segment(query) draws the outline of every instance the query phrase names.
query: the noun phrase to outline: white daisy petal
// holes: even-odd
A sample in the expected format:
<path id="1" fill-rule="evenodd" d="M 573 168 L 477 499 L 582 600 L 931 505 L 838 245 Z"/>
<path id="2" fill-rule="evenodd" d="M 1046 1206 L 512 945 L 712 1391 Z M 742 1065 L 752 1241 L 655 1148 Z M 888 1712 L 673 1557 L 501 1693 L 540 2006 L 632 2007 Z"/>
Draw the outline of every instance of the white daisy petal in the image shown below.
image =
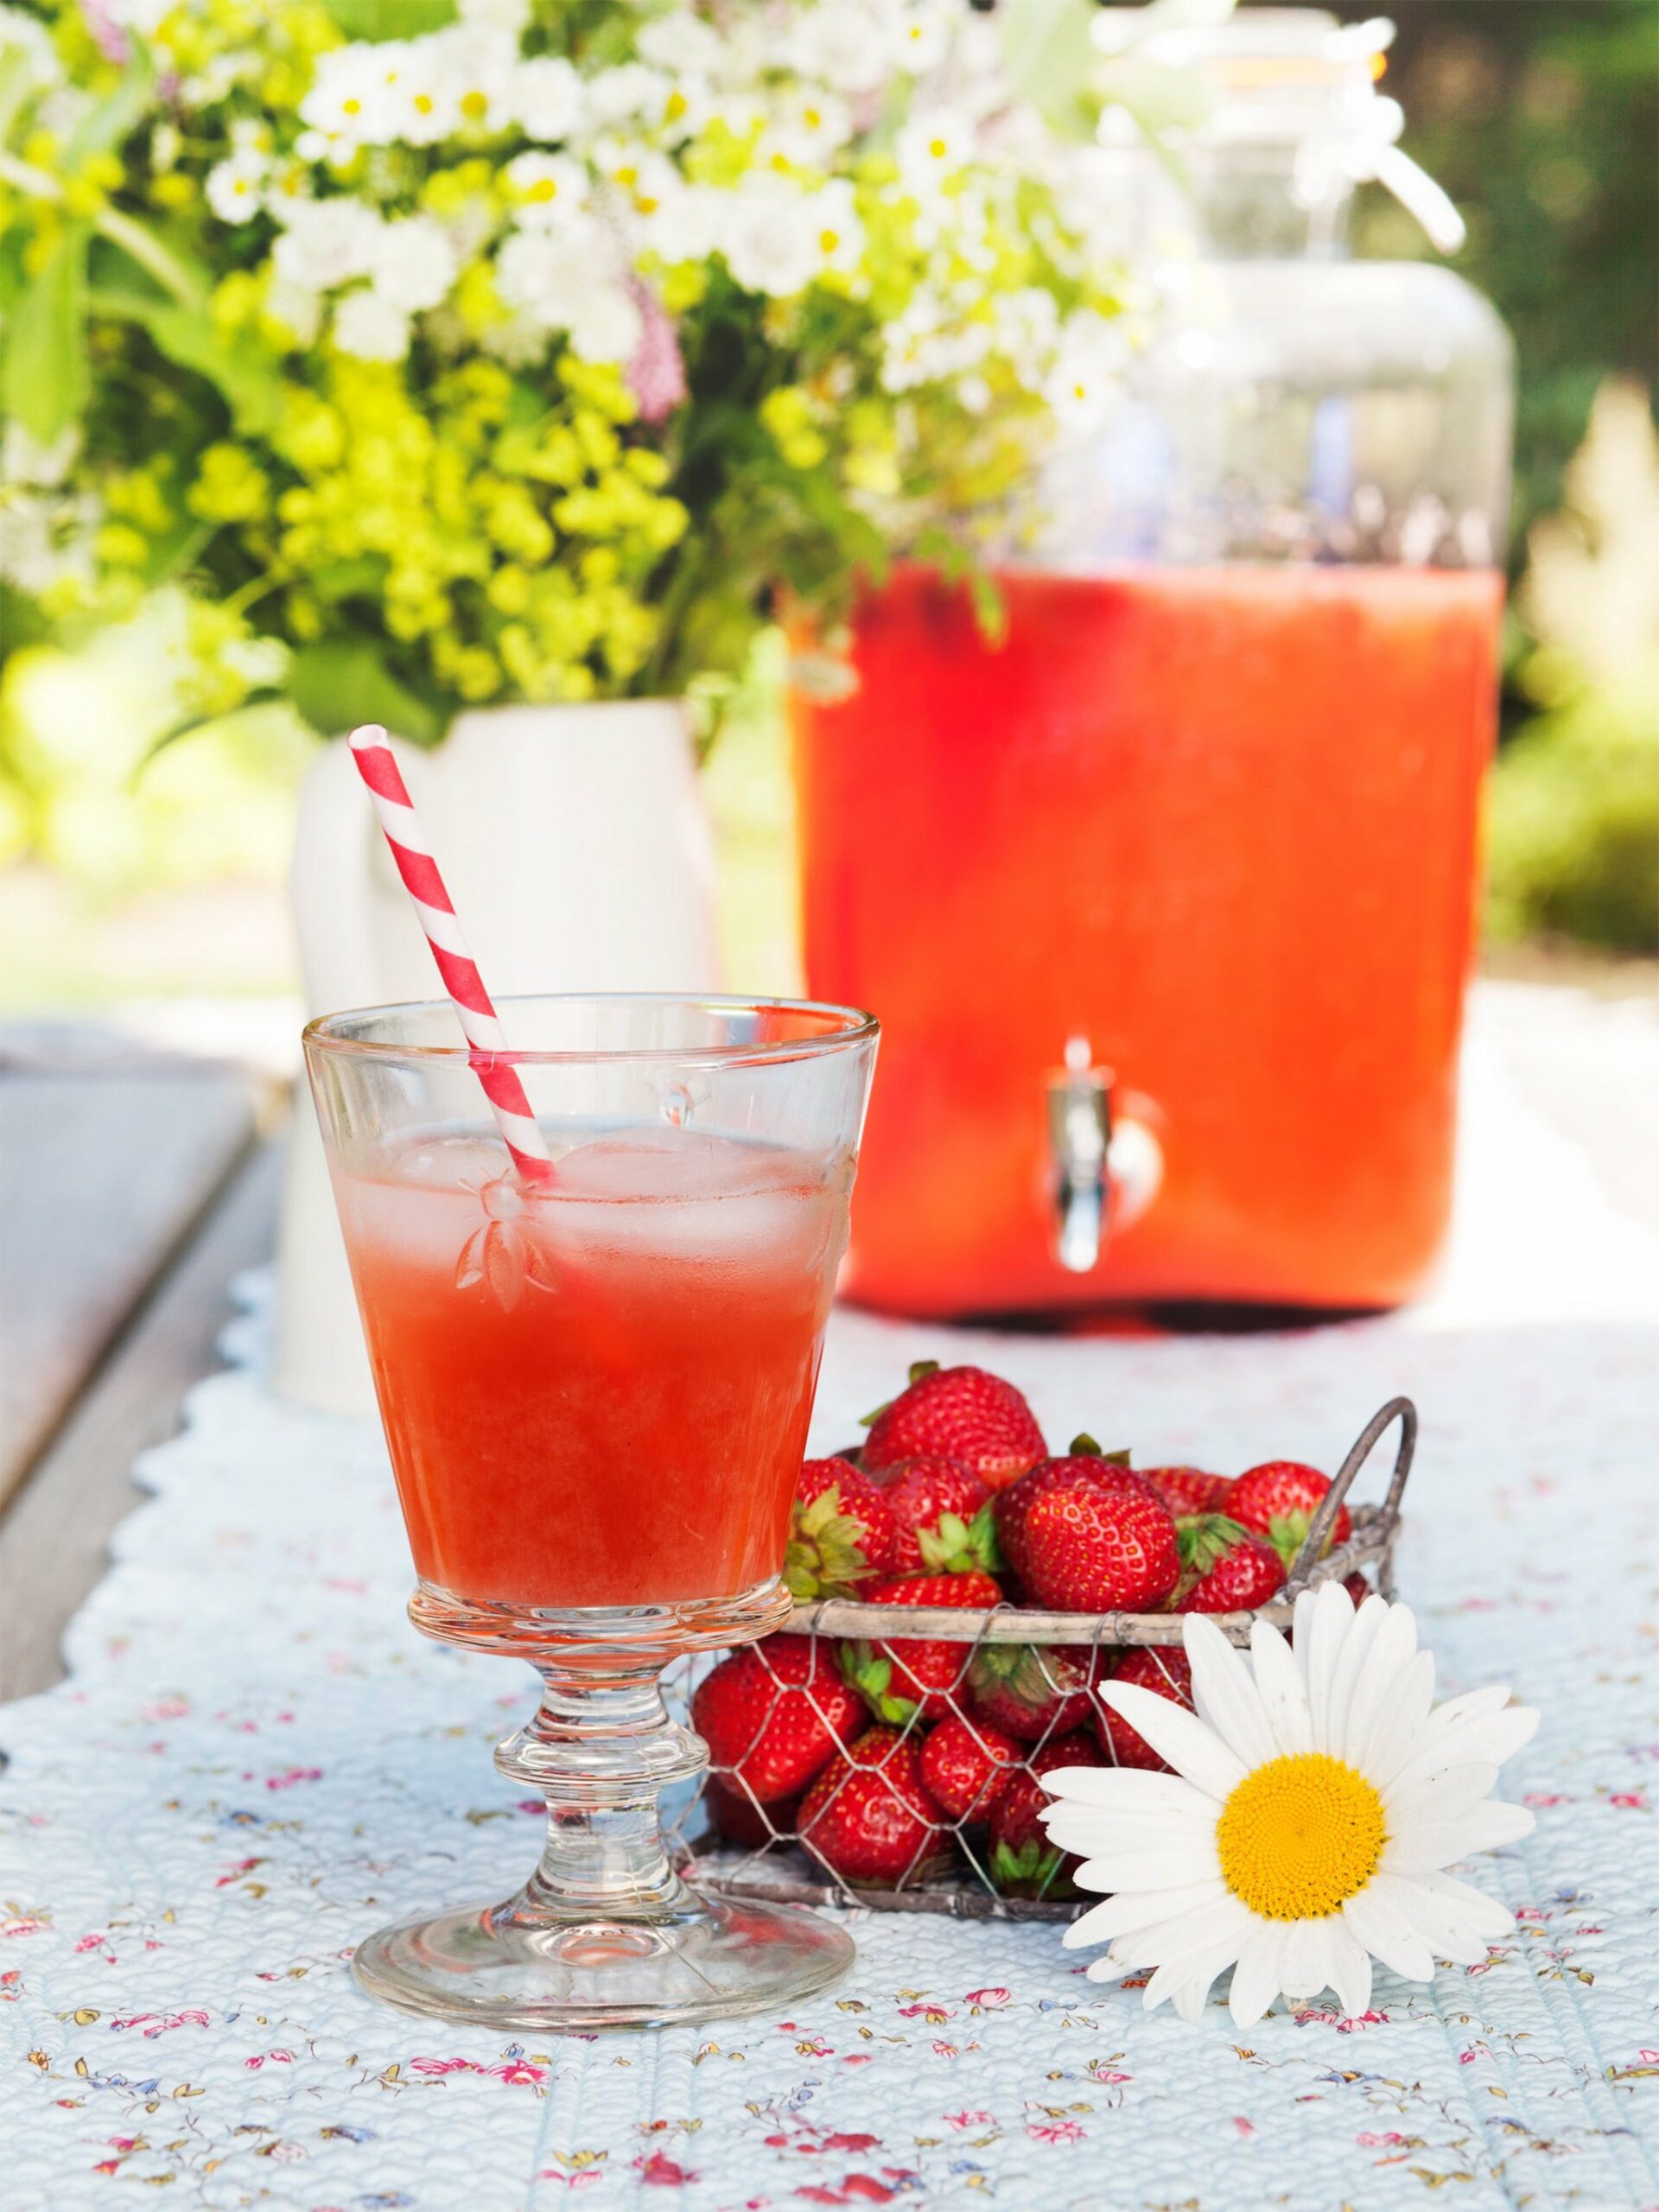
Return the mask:
<path id="1" fill-rule="evenodd" d="M 1143 2007 L 1149 2012 L 1166 1999 L 1173 1999 L 1179 1990 L 1201 1989 L 1205 1998 L 1217 1976 L 1235 1962 L 1239 1948 L 1237 1939 L 1217 1941 L 1203 1948 L 1156 1967 L 1143 1992 Z"/>
<path id="2" fill-rule="evenodd" d="M 1181 1983 L 1172 1993 L 1171 2003 L 1177 2014 L 1188 2024 L 1198 2025 L 1202 2019 L 1208 2005 L 1214 1976 L 1205 1980 L 1198 1974 L 1193 1974 Z"/>
<path id="3" fill-rule="evenodd" d="M 1282 1635 L 1270 1624 L 1258 1620 L 1251 1625 L 1251 1649 L 1255 1681 L 1279 1750 L 1287 1755 L 1305 1752 L 1313 1748 L 1312 1726 L 1306 1690 L 1290 1648 Z"/>
<path id="4" fill-rule="evenodd" d="M 1505 1905 L 1471 1884 L 1445 1872 L 1434 1872 L 1417 1878 L 1417 1885 L 1455 1908 L 1470 1927 L 1490 1942 L 1500 1941 L 1515 1931 L 1515 1917 Z"/>
<path id="5" fill-rule="evenodd" d="M 1341 1909 L 1346 1925 L 1360 1944 L 1389 1969 L 1408 1981 L 1427 1981 L 1433 1979 L 1433 1961 L 1428 1948 L 1389 1894 L 1389 1884 L 1380 1875 L 1356 1895 L 1347 1899 Z"/>
<path id="6" fill-rule="evenodd" d="M 1372 1965 L 1370 1954 L 1358 1941 L 1340 1913 L 1331 1916 L 1328 1934 L 1332 1955 L 1332 1983 L 1345 2016 L 1357 2018 L 1370 2009 L 1372 1981 Z"/>
<path id="7" fill-rule="evenodd" d="M 1185 1628 L 1185 1649 L 1192 1665 L 1193 1702 L 1199 1717 L 1248 1767 L 1260 1764 L 1275 1756 L 1276 1745 L 1268 1713 L 1243 1656 L 1211 1622 L 1200 1614 L 1189 1617 Z"/>
<path id="8" fill-rule="evenodd" d="M 1229 2005 L 1234 2025 L 1242 2031 L 1249 2029 L 1266 2012 L 1281 1992 L 1285 1923 L 1256 1922 L 1241 1949 L 1233 1974 Z"/>
<path id="9" fill-rule="evenodd" d="M 1414 1824 L 1408 1835 L 1389 1840 L 1380 1862 L 1385 1872 L 1407 1875 L 1439 1871 L 1475 1853 L 1500 1848 L 1532 1833 L 1536 1817 L 1527 1808 L 1491 1798 L 1456 1818 L 1424 1820 Z"/>
<path id="10" fill-rule="evenodd" d="M 1223 1802 L 1243 1778 L 1245 1770 L 1236 1755 L 1195 1714 L 1147 1689 L 1109 1681 L 1100 1686 L 1098 1695 L 1112 1710 L 1119 1713 L 1171 1767 L 1211 1796 Z"/>
<path id="11" fill-rule="evenodd" d="M 1371 1647 L 1389 1614 L 1389 1606 L 1378 1597 L 1370 1597 L 1352 1613 L 1339 1640 L 1334 1640 L 1329 1675 L 1324 1687 L 1322 1707 L 1315 1732 L 1315 1747 L 1338 1757 L 1343 1756 L 1349 1707 Z"/>
<path id="12" fill-rule="evenodd" d="M 1383 1789 L 1415 1745 L 1432 1707 L 1435 1675 L 1433 1653 L 1419 1649 L 1402 1671 L 1394 1694 L 1378 1714 L 1356 1764 L 1377 1788 Z"/>
<path id="13" fill-rule="evenodd" d="M 1211 1880 L 1218 1876 L 1219 1864 L 1212 1841 L 1206 1846 L 1179 1850 L 1123 1851 L 1112 1853 L 1091 1853 L 1087 1861 L 1092 1885 L 1114 1892 L 1126 1890 L 1141 1891 Z"/>
<path id="14" fill-rule="evenodd" d="M 1308 2000 L 1329 1987 L 1333 1967 L 1324 1919 L 1287 1923 L 1282 1960 L 1282 1985 L 1286 1994 L 1294 1999 Z"/>
<path id="15" fill-rule="evenodd" d="M 1327 1722 L 1330 1698 L 1341 1653 L 1354 1626 L 1355 1611 L 1347 1592 L 1330 1580 L 1313 1592 L 1303 1592 L 1298 1599 L 1294 1616 L 1294 1656 L 1306 1686 L 1315 1748 L 1325 1748 L 1329 1740 Z"/>
<path id="16" fill-rule="evenodd" d="M 1533 1738 L 1540 1719 L 1535 1709 L 1504 1703 L 1504 1693 L 1461 1713 L 1449 1726 L 1441 1720 L 1449 1705 L 1431 1714 L 1421 1743 L 1394 1777 L 1396 1783 L 1414 1781 L 1471 1760 L 1501 1764 Z"/>
<path id="17" fill-rule="evenodd" d="M 1486 1956 L 1486 1941 L 1465 1918 L 1453 1902 L 1438 1897 L 1418 1880 L 1396 1880 L 1386 1875 L 1382 1877 L 1389 1898 L 1437 1959 L 1464 1966 L 1481 1963 Z"/>
<path id="18" fill-rule="evenodd" d="M 1226 1892 L 1196 1912 L 1174 1916 L 1120 1936 L 1110 1946 L 1113 1960 L 1136 1967 L 1194 1963 L 1220 1946 L 1226 1951 L 1222 1964 L 1230 1963 L 1255 1924 L 1253 1916 L 1242 1901 Z"/>
<path id="19" fill-rule="evenodd" d="M 1333 1743 L 1329 1748 L 1363 1772 L 1361 1763 L 1375 1725 L 1399 1692 L 1402 1675 L 1416 1650 L 1416 1623 L 1409 1608 L 1397 1604 L 1389 1608 L 1373 1638 L 1362 1674 L 1356 1681 L 1350 1699 L 1341 1746 Z"/>
<path id="20" fill-rule="evenodd" d="M 1454 1819 L 1469 1811 L 1490 1796 L 1498 1779 L 1498 1769 L 1491 1764 L 1474 1763 L 1403 1786 L 1382 1791 L 1390 1840 L 1404 1842 L 1419 1821 Z"/>
<path id="21" fill-rule="evenodd" d="M 1215 1818 L 1217 1802 L 1179 1775 L 1127 1768 L 1058 1768 L 1039 1778 L 1052 1795 L 1115 1812 L 1183 1813 Z"/>
<path id="22" fill-rule="evenodd" d="M 1205 1848 L 1214 1838 L 1214 1815 L 1197 1820 L 1183 1815 L 1110 1815 L 1091 1808 L 1076 1806 L 1063 1802 L 1043 1808 L 1039 1815 L 1050 1840 L 1064 1849 L 1085 1859 L 1096 1859 L 1138 1849 L 1176 1853 Z"/>
<path id="23" fill-rule="evenodd" d="M 1197 1911 L 1230 1894 L 1219 1879 L 1164 1890 L 1116 1895 L 1093 1907 L 1066 1928 L 1060 1940 L 1067 1948 L 1112 1939 L 1184 1913 Z"/>

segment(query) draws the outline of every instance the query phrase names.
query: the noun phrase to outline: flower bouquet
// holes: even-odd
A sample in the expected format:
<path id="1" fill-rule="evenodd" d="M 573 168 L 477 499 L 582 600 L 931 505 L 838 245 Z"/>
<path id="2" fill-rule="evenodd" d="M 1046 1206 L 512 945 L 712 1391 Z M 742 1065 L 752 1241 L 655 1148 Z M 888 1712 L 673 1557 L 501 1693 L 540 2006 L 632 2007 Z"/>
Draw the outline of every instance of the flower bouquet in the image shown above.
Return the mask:
<path id="1" fill-rule="evenodd" d="M 5 321 L 0 614 L 12 644 L 124 617 L 162 584 L 188 591 L 187 723 L 280 695 L 324 734 L 369 719 L 429 743 L 468 704 L 710 694 L 733 680 L 779 594 L 821 624 L 896 552 L 960 569 L 1054 423 L 1107 396 L 1120 353 L 1120 277 L 1091 235 L 1092 198 L 1072 188 L 1071 143 L 1042 118 L 1078 95 L 1068 66 L 1089 7 L 1014 0 L 993 19 L 952 0 L 731 0 L 703 7 L 561 0 L 53 0 L 32 11 L 0 5 L 0 310 Z"/>

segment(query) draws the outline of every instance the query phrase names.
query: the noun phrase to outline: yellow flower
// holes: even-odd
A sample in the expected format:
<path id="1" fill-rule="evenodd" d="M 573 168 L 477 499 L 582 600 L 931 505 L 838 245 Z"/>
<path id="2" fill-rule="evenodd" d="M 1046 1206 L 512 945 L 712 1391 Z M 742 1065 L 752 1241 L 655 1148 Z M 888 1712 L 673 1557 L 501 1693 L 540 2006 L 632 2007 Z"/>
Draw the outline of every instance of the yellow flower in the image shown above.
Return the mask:
<path id="1" fill-rule="evenodd" d="M 138 531 L 124 523 L 106 523 L 98 531 L 96 543 L 99 558 L 111 565 L 135 568 L 143 565 L 149 559 L 149 541 Z"/>

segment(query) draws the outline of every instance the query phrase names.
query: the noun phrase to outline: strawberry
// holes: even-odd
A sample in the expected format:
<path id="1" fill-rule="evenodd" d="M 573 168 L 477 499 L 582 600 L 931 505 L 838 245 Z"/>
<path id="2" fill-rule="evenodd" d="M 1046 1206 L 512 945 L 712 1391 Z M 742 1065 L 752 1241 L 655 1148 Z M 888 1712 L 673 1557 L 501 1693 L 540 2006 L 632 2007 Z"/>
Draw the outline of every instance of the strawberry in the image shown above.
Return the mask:
<path id="1" fill-rule="evenodd" d="M 944 1719 L 958 1708 L 955 1694 L 969 1661 L 968 1643 L 943 1638 L 885 1638 L 877 1643 L 861 1640 L 842 1645 L 840 1662 L 847 1681 L 860 1692 L 877 1719 L 900 1727 L 919 1712 L 924 1719 Z M 972 1572 L 897 1579 L 872 1586 L 860 1594 L 866 1604 L 978 1610 L 1001 1604 L 1003 1596 L 997 1584 L 987 1574 Z"/>
<path id="2" fill-rule="evenodd" d="M 830 1649 L 810 1638 L 778 1634 L 726 1656 L 699 1684 L 692 1698 L 691 1723 L 709 1745 L 712 1764 L 736 1788 L 762 1804 L 770 1804 L 799 1791 L 856 1732 L 864 1717 L 859 1700 L 842 1679 Z"/>
<path id="3" fill-rule="evenodd" d="M 1074 1732 L 1053 1738 L 1033 1756 L 1027 1766 L 1015 1775 L 991 1813 L 989 1870 L 996 1888 L 1004 1894 L 1060 1900 L 1077 1894 L 1071 1874 L 1079 1862 L 1049 1842 L 1039 1815 L 1052 1801 L 1039 1777 L 1064 1766 L 1098 1767 L 1104 1763 L 1094 1741 L 1088 1735 Z"/>
<path id="4" fill-rule="evenodd" d="M 1182 1517 L 1223 1510 L 1223 1501 L 1230 1486 L 1228 1478 L 1185 1465 L 1140 1469 L 1141 1477 L 1155 1491 L 1178 1520 Z"/>
<path id="5" fill-rule="evenodd" d="M 1180 1567 L 1174 1520 L 1160 1499 L 1138 1476 L 1090 1454 L 1077 1454 L 1040 1464 L 998 1499 L 997 1525 L 1005 1555 L 1014 1564 L 1027 1593 L 1038 1605 L 1077 1611 L 1138 1611 L 1162 1605 L 1176 1586 Z"/>
<path id="6" fill-rule="evenodd" d="M 798 1483 L 783 1579 L 798 1604 L 821 1598 L 854 1594 L 860 1581 L 896 1571 L 899 1534 L 890 1506 L 876 1483 L 842 1459 L 805 1461 Z"/>
<path id="7" fill-rule="evenodd" d="M 1330 1478 L 1312 1466 L 1286 1459 L 1257 1465 L 1236 1478 L 1229 1487 L 1222 1510 L 1243 1526 L 1268 1537 L 1278 1551 L 1288 1573 L 1330 1485 Z M 1345 1506 L 1339 1508 L 1326 1549 L 1348 1541 L 1352 1533 L 1352 1521 Z"/>
<path id="8" fill-rule="evenodd" d="M 1093 1711 L 1092 1686 L 1108 1672 L 1098 1649 L 988 1643 L 978 1648 L 970 1664 L 968 1684 L 969 1707 L 976 1718 L 1026 1742 L 1040 1740 L 1054 1730 L 1071 1731 L 1086 1724 Z"/>
<path id="9" fill-rule="evenodd" d="M 990 1510 L 990 1491 L 960 1460 L 925 1453 L 883 1467 L 875 1478 L 896 1527 L 893 1573 L 960 1573 L 979 1568 L 992 1572 L 1001 1563 Z"/>
<path id="10" fill-rule="evenodd" d="M 942 1721 L 927 1737 L 920 1751 L 919 1775 L 924 1786 L 945 1813 L 958 1821 L 985 1821 L 1007 1789 L 1023 1756 L 1020 1745 L 995 1727 L 954 1715 Z"/>
<path id="11" fill-rule="evenodd" d="M 1193 1705 L 1190 1661 L 1179 1646 L 1135 1647 L 1126 1653 L 1116 1671 L 1114 1680 L 1147 1689 L 1191 1710 Z M 1167 1771 L 1166 1763 L 1125 1719 L 1102 1703 L 1096 1714 L 1096 1728 L 1109 1763 L 1123 1767 Z"/>
<path id="12" fill-rule="evenodd" d="M 1211 1613 L 1252 1610 L 1266 1603 L 1284 1586 L 1287 1570 L 1280 1554 L 1269 1542 L 1221 1513 L 1186 1518 L 1178 1524 L 1183 1575 L 1173 1602 L 1175 1611 Z"/>
<path id="13" fill-rule="evenodd" d="M 1374 1592 L 1371 1585 L 1364 1574 L 1356 1570 L 1344 1578 L 1344 1587 L 1357 1609 Z"/>
<path id="14" fill-rule="evenodd" d="M 1144 1494 L 1154 1495 L 1143 1480 L 1127 1467 L 1127 1454 L 1102 1455 L 1094 1448 L 1077 1449 L 1090 1440 L 1079 1438 L 1070 1454 L 1044 1461 L 994 1498 L 994 1522 L 1006 1570 L 1023 1583 L 1026 1578 L 1027 1556 L 1024 1533 L 1027 1516 L 1039 1499 L 1052 1492 L 1070 1490 L 1080 1478 L 1090 1476 L 1104 1486 L 1138 1487 Z"/>
<path id="15" fill-rule="evenodd" d="M 763 1808 L 756 1804 L 741 1786 L 733 1787 L 712 1777 L 705 1786 L 702 1804 L 713 1830 L 721 1840 L 744 1848 L 759 1850 L 792 1834 L 797 1801 L 792 1798 L 774 1802 Z"/>
<path id="16" fill-rule="evenodd" d="M 868 1727 L 819 1775 L 799 1805 L 798 1831 L 805 1847 L 849 1884 L 890 1888 L 936 1870 L 948 1854 L 948 1839 L 939 1821 L 939 1809 L 919 1780 L 919 1755 L 915 1741 L 889 1727 Z"/>
<path id="17" fill-rule="evenodd" d="M 918 1454 L 941 1455 L 960 1460 L 992 1491 L 1004 1488 L 1044 1457 L 1047 1447 L 1026 1399 L 1014 1385 L 982 1370 L 968 1366 L 946 1369 L 931 1361 L 911 1367 L 909 1387 L 871 1419 L 861 1463 L 871 1471 Z"/>

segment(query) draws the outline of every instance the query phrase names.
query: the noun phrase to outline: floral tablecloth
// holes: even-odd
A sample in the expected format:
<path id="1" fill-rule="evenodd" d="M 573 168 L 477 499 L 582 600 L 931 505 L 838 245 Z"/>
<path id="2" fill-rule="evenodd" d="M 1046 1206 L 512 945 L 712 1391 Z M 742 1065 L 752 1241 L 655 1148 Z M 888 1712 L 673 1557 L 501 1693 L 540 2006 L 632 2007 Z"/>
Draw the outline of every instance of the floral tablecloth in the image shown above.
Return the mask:
<path id="1" fill-rule="evenodd" d="M 1484 1965 L 1413 1991 L 1380 1973 L 1372 2012 L 1271 2017 L 1241 2043 L 1217 2005 L 1201 2030 L 1142 2013 L 1136 1989 L 1087 1983 L 1053 1929 L 859 1914 L 852 1978 L 795 2012 L 718 2030 L 534 2043 L 418 2022 L 370 2005 L 346 1972 L 354 1941 L 395 1913 L 514 1885 L 537 1848 L 537 1819 L 493 1773 L 488 1746 L 528 1702 L 528 1674 L 423 1644 L 404 1621 L 406 1559 L 378 1435 L 278 1405 L 261 1386 L 257 1312 L 234 1332 L 235 1368 L 196 1392 L 188 1432 L 142 1465 L 151 1498 L 119 1531 L 116 1563 L 70 1631 L 67 1683 L 0 1713 L 0 2196 L 10 2212 L 79 2212 L 156 2185 L 176 2208 L 272 2204 L 315 2212 L 480 2212 L 682 2202 L 696 2212 L 803 2204 L 1222 2209 L 1659 2205 L 1659 1251 L 1609 1206 L 1581 1153 L 1527 1111 L 1478 1046 L 1471 1062 L 1462 1212 L 1441 1294 L 1411 1316 L 1290 1335 L 1001 1339 L 837 1317 L 821 1397 L 819 1442 L 833 1446 L 912 1356 L 983 1356 L 1021 1382 L 1055 1435 L 1086 1425 L 1153 1457 L 1235 1466 L 1281 1452 L 1332 1464 L 1376 1403 L 1403 1388 L 1425 1415 L 1401 1573 L 1441 1658 L 1441 1690 L 1508 1678 L 1545 1719 L 1504 1780 L 1539 1810 L 1536 1834 L 1476 1873 L 1516 1910 L 1517 1935 Z"/>

